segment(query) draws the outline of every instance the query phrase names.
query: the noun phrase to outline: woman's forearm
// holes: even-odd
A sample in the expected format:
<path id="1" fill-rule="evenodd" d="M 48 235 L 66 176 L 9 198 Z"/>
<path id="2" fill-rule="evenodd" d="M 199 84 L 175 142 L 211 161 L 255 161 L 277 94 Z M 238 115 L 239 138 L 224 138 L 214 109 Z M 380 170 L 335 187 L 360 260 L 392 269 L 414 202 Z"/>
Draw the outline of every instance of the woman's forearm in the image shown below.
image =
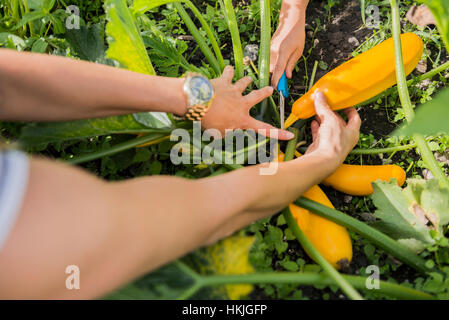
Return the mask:
<path id="1" fill-rule="evenodd" d="M 184 114 L 187 108 L 186 100 L 182 89 L 183 79 L 149 76 L 108 66 L 55 56 L 31 53 L 19 53 L 12 50 L 0 49 L 0 119 L 16 121 L 46 121 L 80 119 L 147 111 L 161 111 L 179 114 Z"/>
<path id="2" fill-rule="evenodd" d="M 122 182 L 106 183 L 80 170 L 45 160 L 32 159 L 30 182 L 21 214 L 4 248 L 0 253 L 0 298 L 89 298 L 98 297 L 201 246 L 215 241 L 255 221 L 278 211 L 328 174 L 325 159 L 312 156 L 304 156 L 293 161 L 279 164 L 277 173 L 273 175 L 260 175 L 261 165 L 248 167 L 220 176 L 196 180 L 161 176 L 134 179 Z M 65 268 L 69 265 L 77 265 L 80 271 L 80 290 L 68 290 L 65 286 Z"/>

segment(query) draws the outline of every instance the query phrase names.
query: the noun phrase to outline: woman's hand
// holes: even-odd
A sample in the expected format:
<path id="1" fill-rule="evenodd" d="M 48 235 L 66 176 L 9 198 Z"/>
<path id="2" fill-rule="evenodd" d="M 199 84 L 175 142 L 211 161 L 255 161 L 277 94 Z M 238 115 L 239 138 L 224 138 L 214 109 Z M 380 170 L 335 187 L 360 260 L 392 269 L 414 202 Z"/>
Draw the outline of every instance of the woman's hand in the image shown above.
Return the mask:
<path id="1" fill-rule="evenodd" d="M 278 27 L 271 40 L 270 65 L 270 73 L 272 73 L 272 86 L 276 87 L 278 82 L 285 70 L 287 78 L 291 78 L 293 70 L 297 62 L 303 53 L 305 38 L 305 13 L 308 1 L 309 0 L 283 0 Z"/>
<path id="2" fill-rule="evenodd" d="M 349 120 L 346 122 L 335 112 L 330 109 L 322 92 L 318 91 L 314 93 L 314 98 L 316 114 L 316 118 L 311 124 L 311 129 L 313 138 L 313 142 L 307 150 L 306 155 L 318 155 L 329 159 L 329 164 L 336 169 L 344 160 L 348 154 L 358 142 L 361 120 L 357 111 L 353 108 L 348 108 L 343 110 Z"/>
<path id="3" fill-rule="evenodd" d="M 224 138 L 226 129 L 251 129 L 255 131 L 262 129 L 267 130 L 267 136 L 281 140 L 290 140 L 294 135 L 287 131 L 278 129 L 268 124 L 253 118 L 249 115 L 249 111 L 252 107 L 273 94 L 273 87 L 266 87 L 259 90 L 255 90 L 245 96 L 241 95 L 252 81 L 250 77 L 245 77 L 232 84 L 232 80 L 234 75 L 234 67 L 227 66 L 220 77 L 211 81 L 215 92 L 215 97 L 210 108 L 202 120 L 202 125 L 204 129 L 217 129 Z"/>

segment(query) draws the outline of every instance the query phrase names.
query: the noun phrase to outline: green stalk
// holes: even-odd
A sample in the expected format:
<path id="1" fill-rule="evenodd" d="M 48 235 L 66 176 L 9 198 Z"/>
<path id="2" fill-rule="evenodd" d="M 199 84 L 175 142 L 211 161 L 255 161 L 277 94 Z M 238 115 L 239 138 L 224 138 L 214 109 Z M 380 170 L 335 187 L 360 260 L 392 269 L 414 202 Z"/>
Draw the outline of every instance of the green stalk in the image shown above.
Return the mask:
<path id="1" fill-rule="evenodd" d="M 220 275 L 202 276 L 199 280 L 200 285 L 195 288 L 197 290 L 205 286 L 211 286 L 233 284 L 289 284 L 294 283 L 300 285 L 325 285 L 327 286 L 335 284 L 332 278 L 320 273 L 304 272 L 281 272 L 277 273 L 273 272 L 267 273 L 258 273 L 238 275 Z M 379 281 L 379 288 L 375 292 L 384 294 L 395 298 L 407 300 L 431 300 L 436 298 L 431 295 L 411 288 L 384 281 Z M 374 291 L 366 288 L 366 277 L 344 275 L 342 278 L 355 288 L 369 292 Z M 193 294 L 190 294 L 187 298 Z"/>
<path id="2" fill-rule="evenodd" d="M 408 91 L 402 53 L 402 49 L 400 37 L 401 29 L 398 1 L 394 0 L 390 0 L 391 7 L 393 35 L 394 39 L 396 72 L 396 76 L 398 83 L 398 91 L 402 106 L 403 111 L 407 121 L 410 122 L 414 116 L 414 112 Z M 416 143 L 421 156 L 426 166 L 431 172 L 435 178 L 439 180 L 441 186 L 443 186 L 449 189 L 449 182 L 434 156 L 430 148 L 423 135 L 419 134 L 414 134 L 413 137 Z"/>
<path id="3" fill-rule="evenodd" d="M 293 217 L 288 207 L 283 210 L 283 214 L 289 228 L 293 233 L 304 249 L 312 258 L 316 262 L 321 266 L 325 273 L 327 273 L 332 280 L 337 284 L 348 297 L 354 300 L 363 300 L 362 296 L 345 280 L 342 276 L 321 254 L 313 245 L 307 237 L 302 231 Z M 284 159 L 284 161 L 288 161 L 293 160 L 299 133 L 299 129 L 292 128 L 289 130 L 295 134 L 294 138 L 289 141 L 286 148 Z"/>
<path id="4" fill-rule="evenodd" d="M 95 152 L 65 160 L 67 163 L 74 164 L 78 164 L 98 159 L 103 157 L 112 155 L 141 145 L 147 143 L 157 140 L 166 136 L 168 134 L 165 132 L 163 133 L 153 133 L 137 138 L 126 141 L 113 146 L 105 150 L 100 150 Z"/>
<path id="5" fill-rule="evenodd" d="M 425 267 L 425 260 L 406 247 L 379 231 L 358 220 L 347 215 L 335 209 L 330 208 L 303 197 L 301 197 L 293 203 L 320 216 L 336 223 L 361 235 L 372 242 L 376 245 L 413 268 L 422 273 L 432 271 Z"/>
<path id="6" fill-rule="evenodd" d="M 315 81 L 315 78 L 318 65 L 318 61 L 316 60 L 315 60 L 311 76 L 308 88 L 309 91 L 311 89 Z"/>
<path id="7" fill-rule="evenodd" d="M 173 4 L 176 9 L 177 9 L 178 13 L 183 20 L 189 30 L 189 31 L 196 41 L 201 50 L 209 63 L 217 75 L 221 74 L 221 70 L 220 64 L 211 50 L 207 44 L 205 39 L 199 31 L 191 19 L 189 15 L 181 4 L 175 1 Z"/>
<path id="8" fill-rule="evenodd" d="M 320 265 L 324 272 L 328 274 L 335 284 L 337 284 L 346 295 L 353 300 L 363 300 L 362 296 L 357 292 L 354 288 L 320 253 L 313 245 L 307 237 L 302 231 L 299 227 L 292 215 L 289 208 L 285 208 L 283 212 L 284 217 L 287 223 L 289 228 L 298 240 L 303 248 L 310 256 L 316 262 Z"/>
<path id="9" fill-rule="evenodd" d="M 259 78 L 259 88 L 263 88 L 269 85 L 270 52 L 271 32 L 271 17 L 270 0 L 260 0 L 260 18 L 261 22 L 260 26 L 261 30 L 260 39 L 259 71 L 260 71 Z M 260 112 L 259 117 L 262 118 L 265 114 L 267 106 L 267 100 L 265 99 L 261 104 Z"/>
<path id="10" fill-rule="evenodd" d="M 359 155 L 368 155 L 386 153 L 390 153 L 394 152 L 407 150 L 415 148 L 417 145 L 416 143 L 412 143 L 410 144 L 397 146 L 384 148 L 372 149 L 353 149 L 350 153 L 350 154 Z"/>
<path id="11" fill-rule="evenodd" d="M 280 126 L 280 115 L 278 111 L 277 110 L 277 106 L 272 96 L 269 97 L 271 108 L 272 106 L 272 112 L 274 116 L 275 120 L 277 126 Z M 258 69 L 255 65 L 251 59 L 250 62 L 251 67 L 255 72 L 259 80 L 257 83 L 256 81 L 256 86 L 259 90 L 261 88 L 260 86 L 260 75 Z M 251 70 L 249 67 L 248 70 Z"/>
<path id="12" fill-rule="evenodd" d="M 235 64 L 235 68 L 237 80 L 243 78 L 244 74 L 243 56 L 243 52 L 240 37 L 239 30 L 237 22 L 235 15 L 234 8 L 232 4 L 232 0 L 220 0 L 222 7 L 231 35 L 233 46 L 234 58 Z"/>
<path id="13" fill-rule="evenodd" d="M 30 36 L 33 37 L 34 35 L 34 30 L 33 23 L 31 20 L 28 24 L 30 32 Z M 28 4 L 28 0 L 23 0 L 23 2 L 25 14 L 30 12 Z"/>
<path id="14" fill-rule="evenodd" d="M 201 13 L 197 8 L 190 0 L 186 0 L 185 3 L 190 10 L 194 13 L 196 17 L 200 22 L 202 27 L 206 33 L 210 41 L 216 57 L 220 66 L 221 70 L 222 72 L 225 66 L 224 60 L 221 52 L 220 47 L 215 36 L 213 32 Z"/>

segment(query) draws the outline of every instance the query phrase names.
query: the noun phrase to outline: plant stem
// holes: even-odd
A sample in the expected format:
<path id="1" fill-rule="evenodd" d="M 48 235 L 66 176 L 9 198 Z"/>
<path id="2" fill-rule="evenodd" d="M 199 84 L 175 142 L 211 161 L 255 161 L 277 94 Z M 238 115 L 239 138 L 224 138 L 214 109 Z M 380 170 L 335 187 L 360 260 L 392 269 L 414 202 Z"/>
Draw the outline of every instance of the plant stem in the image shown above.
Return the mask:
<path id="1" fill-rule="evenodd" d="M 95 152 L 65 160 L 67 163 L 74 164 L 78 164 L 98 159 L 103 157 L 112 155 L 147 143 L 163 138 L 167 133 L 153 133 L 137 138 L 126 141 L 113 146 L 105 150 L 100 150 Z"/>
<path id="2" fill-rule="evenodd" d="M 304 249 L 322 268 L 334 281 L 348 297 L 354 300 L 363 300 L 362 296 L 345 280 L 342 276 L 321 254 L 313 245 L 307 237 L 302 231 L 293 217 L 288 207 L 283 210 L 283 214 L 289 228 L 293 233 Z M 285 153 L 284 161 L 289 161 L 293 159 L 295 154 L 297 139 L 298 141 L 299 130 L 295 128 L 291 128 L 289 131 L 293 132 L 295 136 L 288 142 Z"/>
<path id="3" fill-rule="evenodd" d="M 269 85 L 270 52 L 271 32 L 271 17 L 270 0 L 260 0 L 260 26 L 261 30 L 260 39 L 259 71 L 260 71 L 259 80 L 259 88 L 263 88 Z M 262 101 L 259 116 L 262 120 L 265 114 L 267 106 L 267 100 Z"/>
<path id="4" fill-rule="evenodd" d="M 190 0 L 186 0 L 185 2 L 188 8 L 194 13 L 196 17 L 200 22 L 210 41 L 216 57 L 220 66 L 222 72 L 223 68 L 224 70 L 225 65 L 224 61 L 219 45 L 215 36 L 212 30 L 206 21 L 201 13 L 197 8 Z"/>
<path id="5" fill-rule="evenodd" d="M 386 153 L 390 153 L 394 152 L 407 150 L 415 148 L 417 145 L 416 143 L 412 143 L 410 144 L 397 146 L 384 148 L 372 149 L 353 149 L 350 153 L 350 154 L 359 155 L 368 155 Z"/>
<path id="6" fill-rule="evenodd" d="M 220 275 L 202 276 L 200 282 L 201 286 L 211 286 L 231 284 L 279 284 L 283 283 L 287 284 L 294 283 L 300 285 L 331 285 L 335 284 L 333 279 L 321 273 L 303 272 L 268 272 L 266 273 L 258 273 L 238 275 Z M 435 299 L 432 295 L 410 288 L 393 283 L 383 281 L 379 281 L 379 288 L 376 292 L 388 295 L 395 298 L 408 300 Z M 366 288 L 366 277 L 342 275 L 343 279 L 356 288 L 361 290 L 372 291 Z"/>
<path id="7" fill-rule="evenodd" d="M 221 0 L 222 6 L 223 10 L 231 35 L 233 46 L 234 58 L 236 74 L 237 80 L 243 78 L 244 74 L 243 56 L 243 52 L 240 37 L 239 30 L 235 15 L 234 8 L 232 4 L 232 0 Z"/>
<path id="8" fill-rule="evenodd" d="M 330 220 L 359 234 L 371 241 L 379 247 L 418 271 L 424 273 L 431 271 L 425 267 L 425 260 L 420 257 L 406 247 L 379 231 L 358 220 L 347 215 L 335 209 L 330 208 L 303 197 L 301 197 L 293 203 L 316 214 L 326 219 Z"/>
<path id="9" fill-rule="evenodd" d="M 217 75 L 221 75 L 221 69 L 220 65 L 215 56 L 208 46 L 204 37 L 199 31 L 191 19 L 189 15 L 181 4 L 175 1 L 173 4 L 176 9 L 177 9 L 178 13 L 183 20 L 192 35 L 198 44 L 198 45 L 211 66 Z"/>
<path id="10" fill-rule="evenodd" d="M 278 111 L 277 110 L 277 106 L 273 98 L 273 96 L 270 96 L 269 98 L 271 106 L 272 106 L 272 110 L 275 120 L 277 126 L 280 126 L 280 115 Z M 252 68 L 256 74 L 259 79 L 258 83 L 257 81 L 256 83 L 256 87 L 260 89 L 260 76 L 258 69 L 252 60 L 250 60 L 250 64 Z"/>
<path id="11" fill-rule="evenodd" d="M 316 60 L 315 60 L 311 76 L 308 88 L 309 91 L 311 89 L 315 81 L 315 78 L 318 65 L 318 61 Z"/>
<path id="12" fill-rule="evenodd" d="M 289 208 L 285 208 L 283 212 L 284 217 L 287 222 L 289 228 L 298 240 L 303 248 L 310 256 L 316 262 L 321 266 L 325 273 L 327 273 L 336 285 L 337 284 L 346 295 L 353 300 L 363 300 L 362 296 L 357 292 L 347 280 L 343 278 L 341 274 L 327 261 L 313 245 L 307 237 L 302 231 L 295 220 L 290 211 Z"/>
<path id="13" fill-rule="evenodd" d="M 398 84 L 397 87 L 403 110 L 406 119 L 409 123 L 414 117 L 414 112 L 408 91 L 406 79 L 402 54 L 402 49 L 400 35 L 401 32 L 398 0 L 390 0 L 391 7 L 393 35 L 394 39 L 396 72 L 396 76 Z M 435 178 L 439 180 L 441 186 L 449 188 L 449 182 L 434 156 L 428 144 L 422 135 L 418 134 L 414 134 L 413 137 L 417 145 L 417 147 L 426 166 L 431 172 Z"/>

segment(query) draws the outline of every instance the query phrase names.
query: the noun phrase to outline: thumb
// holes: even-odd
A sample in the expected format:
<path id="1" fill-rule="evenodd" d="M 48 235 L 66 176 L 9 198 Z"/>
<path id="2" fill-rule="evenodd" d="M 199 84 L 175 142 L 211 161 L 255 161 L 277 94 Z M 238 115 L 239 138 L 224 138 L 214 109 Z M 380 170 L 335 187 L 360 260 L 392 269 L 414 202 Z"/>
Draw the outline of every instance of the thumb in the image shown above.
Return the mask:
<path id="1" fill-rule="evenodd" d="M 314 104 L 316 113 L 319 117 L 321 119 L 328 117 L 328 116 L 333 114 L 333 113 L 328 104 L 325 95 L 320 91 L 316 91 L 314 94 Z"/>

